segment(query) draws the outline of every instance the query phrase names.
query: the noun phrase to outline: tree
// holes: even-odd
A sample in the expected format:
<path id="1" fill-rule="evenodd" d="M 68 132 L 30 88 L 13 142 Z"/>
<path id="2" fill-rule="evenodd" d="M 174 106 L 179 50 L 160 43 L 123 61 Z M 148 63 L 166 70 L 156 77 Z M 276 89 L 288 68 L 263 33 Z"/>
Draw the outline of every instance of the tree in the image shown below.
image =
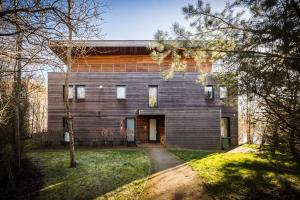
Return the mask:
<path id="1" fill-rule="evenodd" d="M 281 133 L 280 137 L 289 139 L 284 141 L 283 145 L 287 145 L 297 161 L 300 165 L 300 134 L 299 127 L 296 125 L 300 123 L 299 113 L 300 113 L 299 99 L 300 48 L 300 2 L 293 0 L 282 1 L 276 0 L 271 1 L 265 0 L 260 1 L 248 0 L 238 0 L 228 4 L 222 12 L 213 12 L 209 4 L 205 4 L 201 1 L 198 1 L 195 6 L 190 4 L 182 9 L 187 19 L 191 20 L 191 25 L 188 30 L 178 24 L 174 24 L 173 29 L 175 36 L 171 37 L 166 33 L 159 30 L 155 36 L 156 41 L 150 46 L 152 58 L 160 62 L 169 55 L 172 59 L 173 63 L 171 68 L 162 74 L 167 77 L 180 69 L 185 67 L 184 59 L 188 58 L 192 58 L 199 64 L 204 60 L 208 59 L 212 61 L 218 59 L 222 59 L 226 68 L 237 72 L 237 76 L 239 84 L 240 95 L 248 94 L 255 97 L 259 102 L 261 112 L 264 113 L 264 117 L 268 116 L 268 123 L 276 124 Z M 200 77 L 206 75 L 202 73 Z"/>
<path id="2" fill-rule="evenodd" d="M 95 0 L 78 0 L 70 1 L 66 0 L 62 1 L 57 0 L 41 1 L 31 0 L 23 1 L 19 0 L 9 1 L 4 1 L 0 0 L 0 87 L 0 158 L 2 165 L 0 166 L 1 178 L 0 185 L 7 185 L 8 181 L 12 186 L 20 177 L 18 173 L 22 167 L 22 142 L 27 134 L 28 126 L 28 114 L 27 116 L 28 99 L 26 90 L 27 86 L 25 80 L 28 75 L 38 74 L 40 70 L 50 70 L 49 69 L 71 71 L 73 51 L 73 39 L 83 39 L 99 38 L 102 22 L 101 16 L 105 5 Z M 68 67 L 62 62 L 54 57 L 53 53 L 49 49 L 49 43 L 54 40 L 61 40 L 68 41 L 69 45 L 67 45 L 69 58 Z M 72 143 L 70 154 L 72 168 L 75 162 L 74 142 Z M 64 56 L 60 57 L 65 59 L 66 52 L 64 51 Z M 65 109 L 70 113 L 70 109 Z M 14 80 L 13 85 L 11 80 Z"/>
<path id="3" fill-rule="evenodd" d="M 68 24 L 67 22 L 68 30 L 67 49 L 67 67 L 65 75 L 65 99 L 64 97 L 67 120 L 67 125 L 70 141 L 69 143 L 70 147 L 70 167 L 76 167 L 75 151 L 74 144 L 73 122 L 70 110 L 68 95 L 69 97 L 69 75 L 72 65 L 72 52 L 71 54 L 72 48 L 72 26 L 71 21 L 72 15 L 71 17 L 72 11 L 72 0 L 68 0 Z"/>

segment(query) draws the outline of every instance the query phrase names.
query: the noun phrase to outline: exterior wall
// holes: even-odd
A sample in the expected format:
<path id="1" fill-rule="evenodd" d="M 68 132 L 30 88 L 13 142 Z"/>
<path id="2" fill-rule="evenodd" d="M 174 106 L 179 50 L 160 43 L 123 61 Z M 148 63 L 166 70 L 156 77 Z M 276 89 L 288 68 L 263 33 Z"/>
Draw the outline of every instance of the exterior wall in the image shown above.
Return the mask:
<path id="1" fill-rule="evenodd" d="M 74 72 L 70 74 L 70 85 L 85 85 L 85 89 L 86 97 L 84 101 L 79 101 L 73 100 L 70 105 L 73 118 L 75 138 L 80 139 L 85 144 L 90 144 L 99 137 L 99 132 L 100 128 L 106 128 L 111 129 L 114 133 L 114 140 L 117 145 L 120 141 L 120 127 L 121 121 L 128 117 L 136 117 L 137 109 L 148 109 L 148 85 L 158 85 L 158 108 L 165 113 L 165 133 L 167 146 L 178 146 L 196 148 L 219 148 L 220 136 L 220 125 L 221 107 L 218 94 L 218 88 L 215 89 L 215 101 L 206 101 L 204 95 L 204 86 L 200 85 L 195 82 L 198 73 L 186 73 L 184 77 L 181 75 L 176 75 L 173 79 L 165 81 L 160 76 L 160 72 L 136 72 L 104 73 Z M 49 140 L 58 145 L 63 138 L 63 126 L 64 108 L 63 95 L 64 73 L 48 73 L 48 109 L 48 114 Z M 120 100 L 116 99 L 116 85 L 127 85 L 126 100 Z M 231 130 L 232 144 L 237 140 L 237 118 L 232 118 L 233 126 Z M 137 126 L 137 133 L 142 132 L 144 135 L 143 124 Z M 145 141 L 145 135 L 136 136 L 138 140 Z M 145 119 L 141 121 L 138 116 L 136 122 L 146 123 Z M 233 115 L 233 110 L 225 115 Z M 98 87 L 102 85 L 102 90 Z"/>
<path id="2" fill-rule="evenodd" d="M 166 145 L 170 147 L 178 147 L 176 146 L 187 148 L 213 149 L 220 149 L 220 109 L 216 107 L 211 108 L 203 108 L 189 109 L 171 110 L 167 112 L 166 117 L 166 128 L 167 132 L 166 137 Z"/>

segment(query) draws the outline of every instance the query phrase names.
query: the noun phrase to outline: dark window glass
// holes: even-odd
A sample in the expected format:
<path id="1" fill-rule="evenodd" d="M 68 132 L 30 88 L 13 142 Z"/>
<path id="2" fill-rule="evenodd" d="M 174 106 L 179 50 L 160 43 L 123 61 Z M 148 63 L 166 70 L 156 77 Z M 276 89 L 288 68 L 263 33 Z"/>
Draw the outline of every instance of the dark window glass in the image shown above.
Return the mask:
<path id="1" fill-rule="evenodd" d="M 214 91 L 213 86 L 207 85 L 209 86 L 205 86 L 205 98 L 208 99 L 214 99 Z"/>

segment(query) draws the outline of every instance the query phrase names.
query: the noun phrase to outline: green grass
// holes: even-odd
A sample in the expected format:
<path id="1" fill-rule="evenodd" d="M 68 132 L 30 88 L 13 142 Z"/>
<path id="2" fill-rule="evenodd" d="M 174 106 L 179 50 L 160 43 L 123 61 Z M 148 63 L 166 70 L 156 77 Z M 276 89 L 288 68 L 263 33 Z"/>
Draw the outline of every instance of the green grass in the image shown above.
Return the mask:
<path id="1" fill-rule="evenodd" d="M 78 166 L 75 168 L 69 168 L 69 154 L 68 150 L 50 150 L 30 151 L 27 155 L 34 164 L 40 171 L 42 175 L 41 179 L 42 185 L 36 192 L 36 198 L 45 200 L 54 199 L 85 199 L 106 198 L 129 199 L 133 196 L 135 197 L 141 193 L 144 183 L 149 171 L 150 163 L 145 153 L 141 150 L 134 149 L 128 150 L 108 150 L 86 149 L 81 149 L 76 151 Z"/>
<path id="2" fill-rule="evenodd" d="M 170 149 L 170 151 L 180 158 L 185 161 L 197 172 L 204 184 L 209 195 L 217 199 L 297 199 L 300 194 L 300 170 L 292 160 L 288 156 L 280 154 L 276 157 L 280 160 L 270 159 L 269 154 L 241 153 L 221 153 L 179 149 Z"/>

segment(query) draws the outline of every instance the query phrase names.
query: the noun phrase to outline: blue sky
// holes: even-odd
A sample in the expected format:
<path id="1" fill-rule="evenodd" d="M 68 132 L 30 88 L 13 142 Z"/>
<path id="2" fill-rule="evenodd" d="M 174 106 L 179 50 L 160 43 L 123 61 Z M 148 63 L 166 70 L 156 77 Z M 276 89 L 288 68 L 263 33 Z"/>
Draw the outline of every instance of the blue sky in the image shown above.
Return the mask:
<path id="1" fill-rule="evenodd" d="M 152 39 L 155 32 L 159 29 L 169 31 L 174 22 L 178 22 L 182 25 L 188 26 L 188 22 L 184 18 L 182 11 L 182 7 L 190 3 L 196 4 L 196 0 L 105 0 L 110 6 L 106 9 L 106 13 L 103 15 L 104 21 L 103 28 L 103 32 L 105 35 L 104 39 L 109 40 L 143 40 Z M 212 5 L 213 10 L 220 11 L 225 5 L 226 0 L 205 0 Z"/>

